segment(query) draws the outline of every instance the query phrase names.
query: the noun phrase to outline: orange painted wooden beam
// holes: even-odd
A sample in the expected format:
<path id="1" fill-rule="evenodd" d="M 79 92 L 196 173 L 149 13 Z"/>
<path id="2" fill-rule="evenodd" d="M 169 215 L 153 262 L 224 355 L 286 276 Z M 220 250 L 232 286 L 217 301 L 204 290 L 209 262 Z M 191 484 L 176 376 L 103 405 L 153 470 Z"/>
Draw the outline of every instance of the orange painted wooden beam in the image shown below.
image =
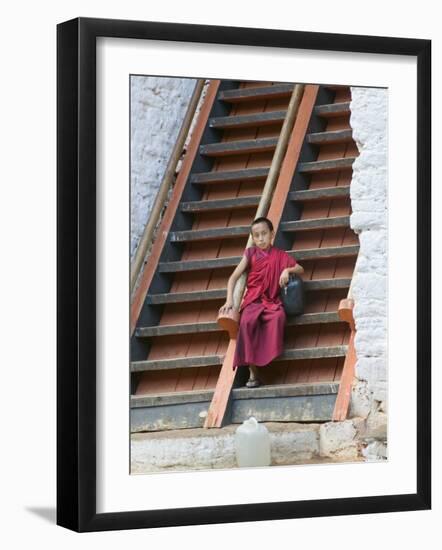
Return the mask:
<path id="1" fill-rule="evenodd" d="M 287 149 L 281 168 L 269 210 L 267 215 L 272 221 L 276 232 L 281 219 L 284 206 L 286 202 L 294 172 L 298 163 L 301 150 L 317 97 L 319 86 L 315 85 L 306 85 Z M 233 362 L 236 340 L 230 339 L 228 347 L 218 379 L 205 423 L 204 428 L 221 427 L 227 407 L 236 372 L 233 368 Z"/>
<path id="2" fill-rule="evenodd" d="M 338 393 L 332 418 L 333 421 L 341 421 L 347 418 L 351 395 L 351 391 L 354 378 L 355 371 L 356 355 L 354 345 L 354 341 L 356 333 L 353 314 L 354 302 L 352 298 L 342 299 L 339 305 L 338 314 L 341 319 L 349 323 L 351 331 L 347 354 L 345 359 L 339 387 Z"/>
<path id="3" fill-rule="evenodd" d="M 275 231 L 279 224 L 292 180 L 294 172 L 298 163 L 301 150 L 319 89 L 318 85 L 306 85 L 296 118 L 284 160 L 282 164 L 279 176 L 272 199 L 271 205 L 266 216 L 272 221 Z"/>
<path id="4" fill-rule="evenodd" d="M 205 428 L 221 427 L 224 416 L 228 403 L 236 372 L 233 368 L 233 361 L 236 345 L 236 339 L 230 339 L 223 363 L 209 410 L 204 425 Z"/>
<path id="5" fill-rule="evenodd" d="M 348 351 L 345 360 L 341 377 L 337 398 L 336 400 L 332 418 L 333 421 L 341 421 L 346 419 L 348 413 L 355 370 L 356 356 L 354 345 L 354 340 L 356 332 L 352 330 L 348 347 Z"/>
<path id="6" fill-rule="evenodd" d="M 341 320 L 346 321 L 349 325 L 352 331 L 355 331 L 355 326 L 353 314 L 354 302 L 353 298 L 348 298 L 341 300 L 338 309 L 338 314 Z"/>
<path id="7" fill-rule="evenodd" d="M 205 128 L 220 85 L 220 80 L 212 80 L 209 85 L 197 122 L 195 126 L 189 146 L 172 192 L 172 195 L 154 241 L 149 259 L 145 266 L 142 274 L 140 283 L 135 293 L 133 301 L 131 305 L 131 335 L 133 333 L 147 293 L 154 275 L 165 243 L 183 192 Z"/>

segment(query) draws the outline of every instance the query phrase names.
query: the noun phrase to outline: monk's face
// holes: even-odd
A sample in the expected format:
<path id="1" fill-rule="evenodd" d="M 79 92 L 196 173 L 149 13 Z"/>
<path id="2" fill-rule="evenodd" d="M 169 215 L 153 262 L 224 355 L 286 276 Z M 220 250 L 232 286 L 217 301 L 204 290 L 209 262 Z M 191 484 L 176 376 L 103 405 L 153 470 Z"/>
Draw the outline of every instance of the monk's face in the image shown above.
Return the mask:
<path id="1" fill-rule="evenodd" d="M 254 224 L 251 229 L 252 237 L 254 244 L 259 248 L 264 250 L 268 248 L 271 244 L 273 238 L 274 232 L 269 229 L 268 225 L 264 222 L 259 222 L 261 223 Z"/>

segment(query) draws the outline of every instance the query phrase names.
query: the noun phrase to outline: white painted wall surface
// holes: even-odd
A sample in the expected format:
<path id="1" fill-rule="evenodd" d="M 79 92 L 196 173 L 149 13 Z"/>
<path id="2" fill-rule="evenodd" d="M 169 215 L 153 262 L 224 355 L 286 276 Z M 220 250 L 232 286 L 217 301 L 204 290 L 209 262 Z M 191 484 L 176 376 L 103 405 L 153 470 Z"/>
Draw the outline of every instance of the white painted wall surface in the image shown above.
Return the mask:
<path id="1" fill-rule="evenodd" d="M 372 88 L 352 87 L 350 124 L 353 130 L 353 137 L 360 153 L 353 165 L 353 175 L 351 185 L 351 196 L 352 212 L 350 223 L 353 230 L 359 234 L 360 250 L 354 275 L 353 296 L 355 303 L 354 314 L 356 330 L 355 345 L 357 359 L 355 371 L 356 381 L 353 389 L 350 416 L 367 417 L 365 436 L 369 444 L 373 440 L 372 448 L 381 449 L 383 454 L 386 449 L 373 441 L 386 439 L 387 405 L 387 269 L 388 265 L 387 250 L 387 171 L 388 153 L 387 146 L 388 90 Z"/>
<path id="2" fill-rule="evenodd" d="M 131 240 L 130 249 L 132 258 L 147 221 L 164 174 L 172 151 L 182 124 L 196 81 L 195 79 L 145 76 L 132 76 L 131 81 Z"/>

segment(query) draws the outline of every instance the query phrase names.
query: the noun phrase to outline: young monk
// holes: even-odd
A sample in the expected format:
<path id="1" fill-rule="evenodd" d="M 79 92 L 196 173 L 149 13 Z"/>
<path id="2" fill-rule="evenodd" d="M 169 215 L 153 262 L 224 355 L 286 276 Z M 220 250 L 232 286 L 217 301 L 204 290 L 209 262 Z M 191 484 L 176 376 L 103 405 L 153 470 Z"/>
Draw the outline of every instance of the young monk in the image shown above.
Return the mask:
<path id="1" fill-rule="evenodd" d="M 284 251 L 273 246 L 274 231 L 272 222 L 263 216 L 252 221 L 251 232 L 254 245 L 246 250 L 240 262 L 228 280 L 226 302 L 219 310 L 219 314 L 226 314 L 233 309 L 233 290 L 238 279 L 248 267 L 247 289 L 240 307 L 240 322 L 238 331 L 236 348 L 233 363 L 233 369 L 243 365 L 248 365 L 250 374 L 246 387 L 258 387 L 261 383 L 256 369 L 268 364 L 283 352 L 283 339 L 286 314 L 279 296 L 280 289 L 288 283 L 290 273 L 302 274 L 304 270 L 301 265 Z"/>

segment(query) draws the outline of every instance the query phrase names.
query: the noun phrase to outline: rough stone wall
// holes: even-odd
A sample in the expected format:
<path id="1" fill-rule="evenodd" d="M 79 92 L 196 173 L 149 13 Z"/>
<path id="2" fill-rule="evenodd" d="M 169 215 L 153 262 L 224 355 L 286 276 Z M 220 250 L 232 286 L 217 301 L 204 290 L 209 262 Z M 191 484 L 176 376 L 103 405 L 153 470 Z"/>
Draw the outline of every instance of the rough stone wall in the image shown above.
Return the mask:
<path id="1" fill-rule="evenodd" d="M 203 428 L 131 434 L 131 474 L 137 474 L 166 471 L 180 471 L 237 467 L 235 451 L 235 435 L 238 425 L 229 425 L 222 428 L 208 430 Z M 358 425 L 356 421 L 346 421 L 341 423 L 329 423 L 325 425 L 310 423 L 280 423 L 274 422 L 260 423 L 268 429 L 271 448 L 271 466 L 315 463 L 356 462 L 362 460 L 356 436 Z"/>
<path id="2" fill-rule="evenodd" d="M 387 142 L 388 90 L 382 89 L 352 87 L 350 126 L 360 154 L 353 165 L 353 173 L 350 192 L 352 208 L 350 223 L 353 230 L 359 235 L 360 249 L 354 276 L 352 291 L 355 303 L 354 314 L 356 331 L 355 346 L 357 360 L 355 368 L 356 379 L 353 387 L 349 418 L 359 417 L 365 419 L 359 434 L 362 445 L 362 453 L 368 460 L 386 458 L 387 422 L 387 227 Z"/>
<path id="3" fill-rule="evenodd" d="M 130 246 L 132 259 L 151 210 L 184 118 L 196 81 L 195 79 L 140 76 L 132 76 L 131 81 L 131 241 Z"/>

